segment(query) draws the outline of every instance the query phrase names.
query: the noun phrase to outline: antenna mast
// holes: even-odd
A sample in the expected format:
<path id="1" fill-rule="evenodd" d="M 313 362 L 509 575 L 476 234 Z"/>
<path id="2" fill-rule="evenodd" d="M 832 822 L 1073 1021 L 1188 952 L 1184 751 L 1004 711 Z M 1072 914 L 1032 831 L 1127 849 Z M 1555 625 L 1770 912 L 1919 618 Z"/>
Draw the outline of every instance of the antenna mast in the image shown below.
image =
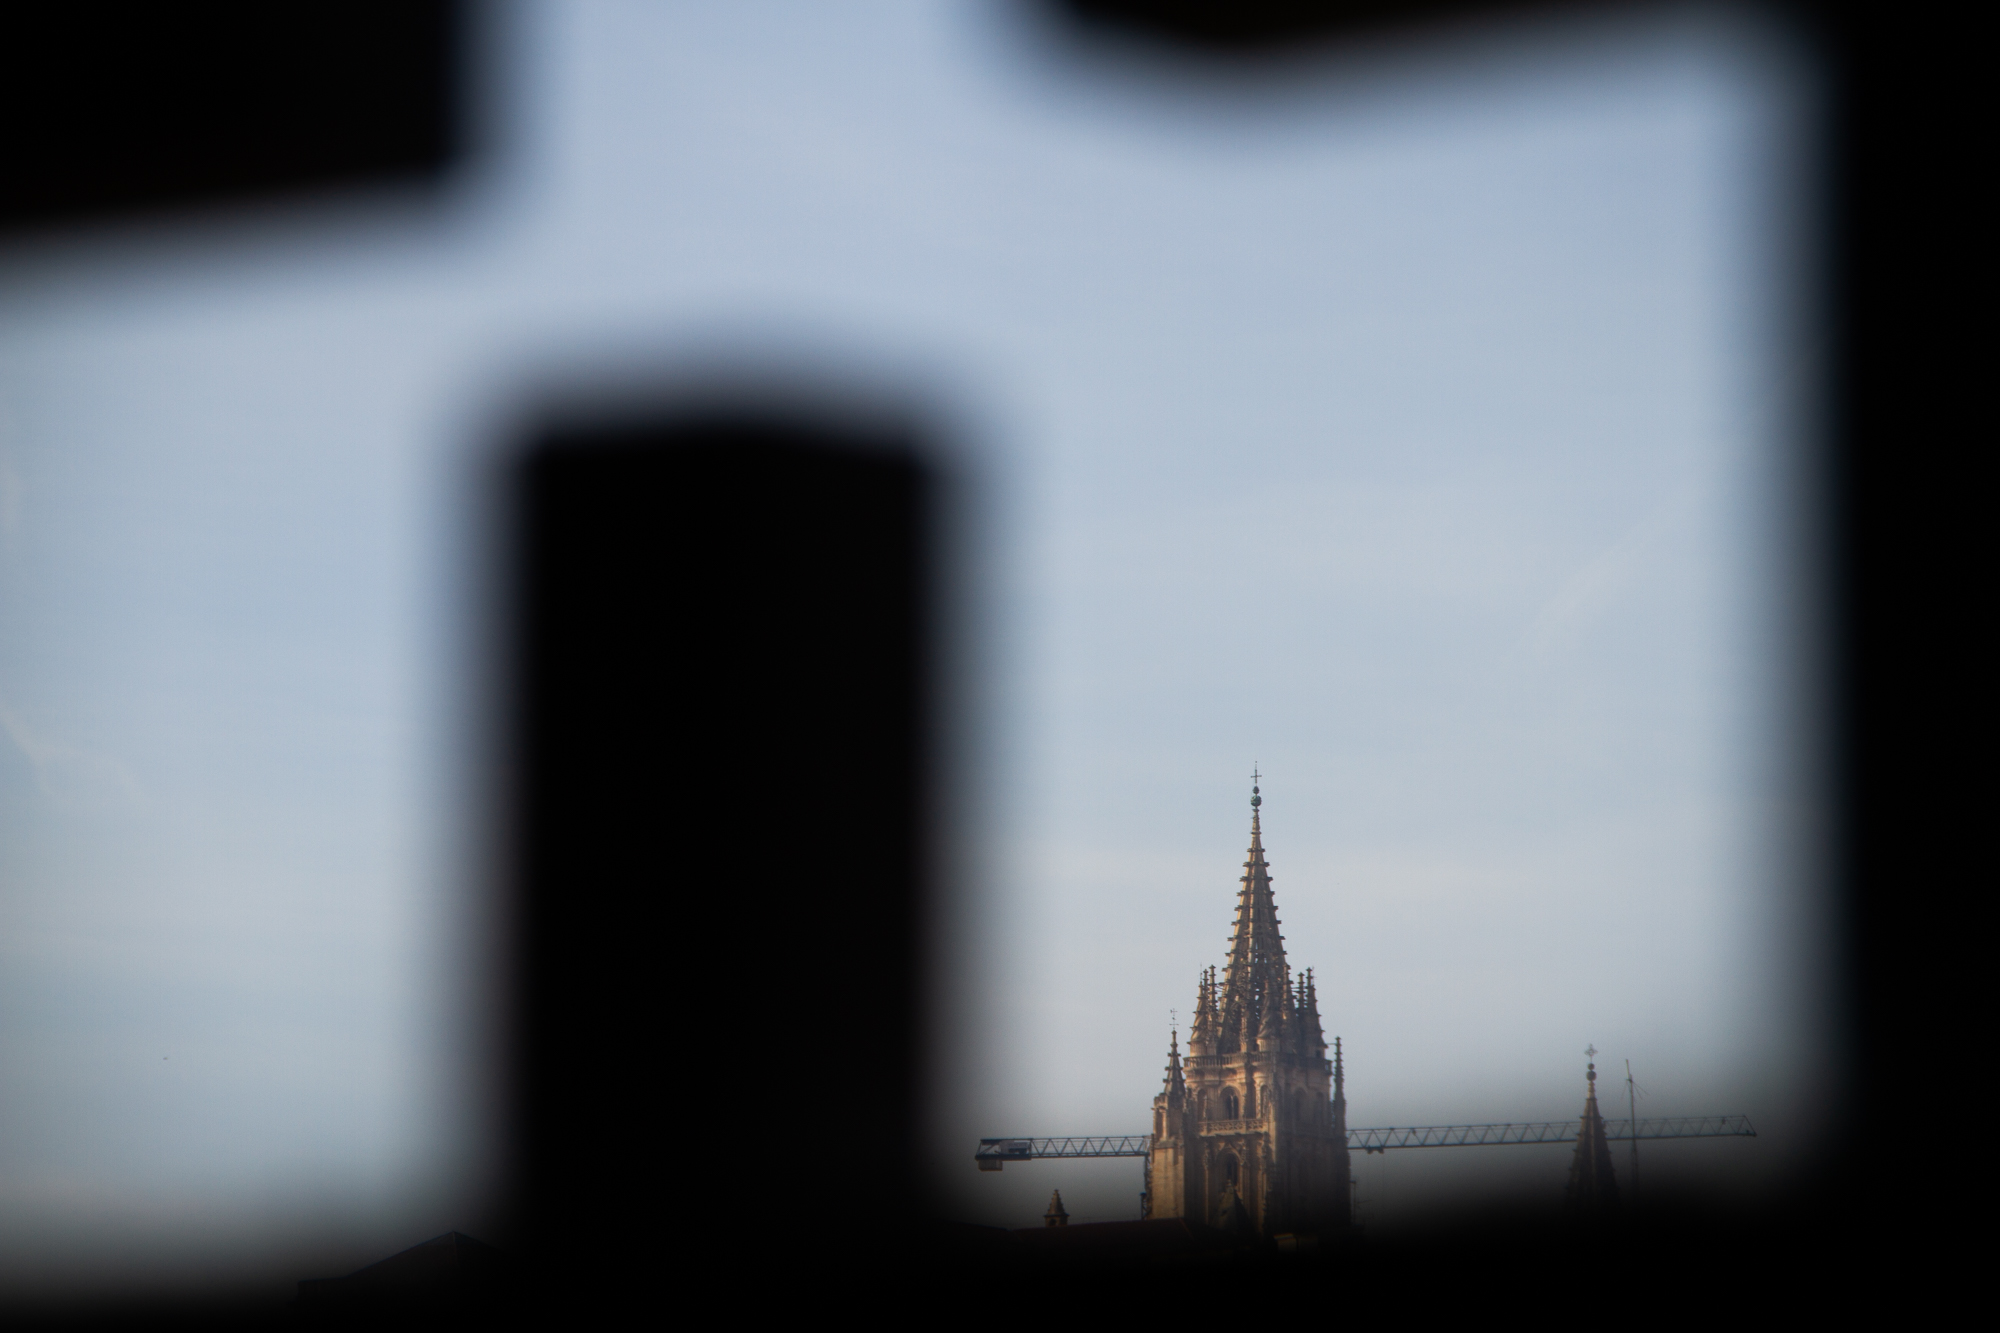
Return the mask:
<path id="1" fill-rule="evenodd" d="M 1628 1184 L 1636 1202 L 1636 1183 L 1638 1148 L 1638 1119 L 1636 1115 L 1636 1094 L 1629 1059 L 1627 1061 L 1628 1104 L 1633 1136 L 1630 1146 L 1630 1166 Z"/>

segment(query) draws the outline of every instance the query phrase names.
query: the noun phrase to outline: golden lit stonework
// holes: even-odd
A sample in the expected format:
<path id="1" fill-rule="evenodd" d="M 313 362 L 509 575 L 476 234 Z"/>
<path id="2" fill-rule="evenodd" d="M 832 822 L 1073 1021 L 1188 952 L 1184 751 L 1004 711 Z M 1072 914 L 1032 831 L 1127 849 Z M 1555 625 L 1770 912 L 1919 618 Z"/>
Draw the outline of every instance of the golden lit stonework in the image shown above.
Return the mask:
<path id="1" fill-rule="evenodd" d="M 1183 1217 L 1223 1229 L 1246 1229 L 1266 1235 L 1343 1226 L 1349 1218 L 1345 1107 L 1338 1043 L 1329 1061 L 1312 972 L 1293 978 L 1286 960 L 1260 827 L 1261 791 L 1253 785 L 1251 841 L 1242 879 L 1229 957 L 1219 980 L 1213 967 L 1202 973 L 1185 1062 L 1173 1037 L 1164 1088 L 1155 1098 L 1145 1204 L 1149 1218 Z"/>

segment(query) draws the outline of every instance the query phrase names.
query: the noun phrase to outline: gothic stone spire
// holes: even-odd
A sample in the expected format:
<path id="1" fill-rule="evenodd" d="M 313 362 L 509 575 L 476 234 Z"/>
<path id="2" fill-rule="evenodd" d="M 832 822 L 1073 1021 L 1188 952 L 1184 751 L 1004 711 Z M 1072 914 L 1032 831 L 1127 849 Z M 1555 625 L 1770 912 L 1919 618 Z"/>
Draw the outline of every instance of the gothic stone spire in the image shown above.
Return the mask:
<path id="1" fill-rule="evenodd" d="M 1221 1024 L 1219 1051 L 1226 1053 L 1242 1049 L 1256 1049 L 1267 1025 L 1265 1010 L 1281 1011 L 1287 968 L 1269 871 L 1261 841 L 1260 808 L 1262 803 L 1260 789 L 1253 785 L 1251 840 L 1239 894 L 1235 923 L 1220 996 Z"/>
<path id="2" fill-rule="evenodd" d="M 1575 1148 L 1566 1192 L 1568 1205 L 1577 1211 L 1595 1213 L 1607 1210 L 1616 1204 L 1618 1195 L 1606 1131 L 1599 1111 L 1595 1089 L 1596 1074 L 1593 1060 L 1588 1066 L 1586 1103 Z"/>
<path id="3" fill-rule="evenodd" d="M 1144 1198 L 1147 1217 L 1181 1217 L 1272 1234 L 1346 1227 L 1350 1218 L 1344 1100 L 1335 1088 L 1337 1061 L 1328 1062 L 1313 976 L 1289 972 L 1262 841 L 1260 787 L 1253 786 L 1250 846 L 1239 888 L 1226 969 L 1206 968 L 1200 979 L 1186 1060 L 1179 1059 L 1176 1035 L 1170 1045 L 1166 1087 L 1153 1098 L 1153 1139 Z"/>

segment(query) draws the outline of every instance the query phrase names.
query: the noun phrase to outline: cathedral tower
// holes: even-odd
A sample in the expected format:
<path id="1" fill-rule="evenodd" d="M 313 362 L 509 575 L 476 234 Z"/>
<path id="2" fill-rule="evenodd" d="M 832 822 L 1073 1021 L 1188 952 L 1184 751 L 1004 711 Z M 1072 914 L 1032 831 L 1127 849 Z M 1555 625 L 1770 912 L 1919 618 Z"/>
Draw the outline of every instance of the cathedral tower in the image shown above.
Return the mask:
<path id="1" fill-rule="evenodd" d="M 1202 972 L 1185 1064 L 1173 1036 L 1164 1088 L 1155 1099 L 1147 1189 L 1149 1217 L 1185 1217 L 1217 1227 L 1247 1222 L 1263 1235 L 1344 1226 L 1349 1218 L 1344 1088 L 1334 1081 L 1338 1061 L 1328 1061 L 1312 971 L 1294 978 L 1287 962 L 1261 837 L 1261 791 L 1253 784 L 1251 841 L 1240 888 L 1228 960 L 1219 978 L 1214 967 Z"/>

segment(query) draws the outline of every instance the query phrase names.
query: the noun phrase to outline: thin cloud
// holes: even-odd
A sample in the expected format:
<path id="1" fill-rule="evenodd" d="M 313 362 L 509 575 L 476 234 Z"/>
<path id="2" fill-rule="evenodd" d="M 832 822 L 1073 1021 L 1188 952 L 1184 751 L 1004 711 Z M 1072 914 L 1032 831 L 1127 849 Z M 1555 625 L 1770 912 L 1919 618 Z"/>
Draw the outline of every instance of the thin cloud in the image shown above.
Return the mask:
<path id="1" fill-rule="evenodd" d="M 1531 622 L 1528 638 L 1530 652 L 1537 660 L 1545 660 L 1568 646 L 1582 626 L 1618 603 L 1649 550 L 1687 513 L 1692 497 L 1683 492 L 1669 495 L 1623 535 L 1581 565 L 1538 612 Z"/>
<path id="2" fill-rule="evenodd" d="M 27 759 L 35 775 L 37 785 L 44 793 L 55 795 L 81 787 L 87 790 L 111 787 L 134 799 L 143 799 L 143 792 L 124 761 L 50 739 L 36 732 L 6 703 L 0 700 L 0 731 L 18 752 Z"/>

